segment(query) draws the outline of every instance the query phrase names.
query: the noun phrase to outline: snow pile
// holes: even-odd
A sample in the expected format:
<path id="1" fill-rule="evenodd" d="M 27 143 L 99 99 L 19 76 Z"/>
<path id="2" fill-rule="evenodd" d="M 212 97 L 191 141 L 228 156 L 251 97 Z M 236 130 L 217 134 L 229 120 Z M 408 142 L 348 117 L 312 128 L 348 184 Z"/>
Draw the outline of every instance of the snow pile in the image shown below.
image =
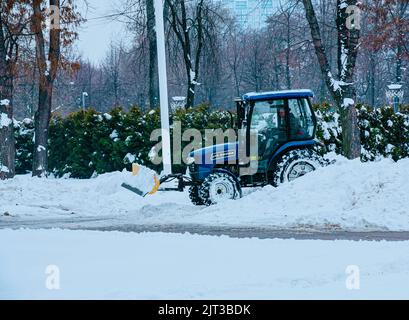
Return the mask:
<path id="1" fill-rule="evenodd" d="M 0 246 L 0 299 L 300 299 L 407 299 L 409 278 L 408 268 L 409 258 L 403 253 L 409 251 L 409 242 L 369 242 L 266 240 L 167 234 L 129 234 L 113 232 L 67 231 L 55 230 L 21 231 L 0 230 L 0 242 L 7 245 Z M 353 282 L 349 280 L 351 275 L 355 277 Z"/>
<path id="2" fill-rule="evenodd" d="M 379 162 L 367 163 L 339 158 L 336 164 L 319 170 L 295 181 L 279 188 L 267 187 L 260 189 L 244 189 L 245 196 L 241 200 L 227 202 L 211 207 L 197 207 L 192 205 L 187 193 L 169 192 L 159 192 L 153 196 L 141 197 L 120 186 L 125 182 L 148 192 L 153 184 L 153 177 L 148 169 L 135 177 L 128 171 L 105 174 L 89 180 L 61 179 L 39 179 L 26 176 L 18 176 L 13 180 L 0 182 L 0 220 L 5 218 L 1 216 L 6 212 L 12 216 L 6 219 L 17 217 L 24 219 L 39 219 L 77 216 L 110 217 L 119 218 L 133 224 L 194 224 L 218 226 L 267 227 L 280 229 L 349 230 L 360 231 L 391 230 L 398 231 L 409 230 L 409 193 L 409 158 L 396 163 L 386 158 Z"/>
<path id="3" fill-rule="evenodd" d="M 349 161 L 343 158 L 339 158 L 336 164 L 312 173 L 307 176 L 279 188 L 267 187 L 235 202 L 232 201 L 203 211 L 200 217 L 205 221 L 210 218 L 215 222 L 221 223 L 227 221 L 245 225 L 263 225 L 289 227 L 328 228 L 371 230 L 387 229 L 400 230 L 409 230 L 409 159 L 402 160 L 397 163 L 386 159 L 379 162 L 362 164 L 359 160 Z"/>

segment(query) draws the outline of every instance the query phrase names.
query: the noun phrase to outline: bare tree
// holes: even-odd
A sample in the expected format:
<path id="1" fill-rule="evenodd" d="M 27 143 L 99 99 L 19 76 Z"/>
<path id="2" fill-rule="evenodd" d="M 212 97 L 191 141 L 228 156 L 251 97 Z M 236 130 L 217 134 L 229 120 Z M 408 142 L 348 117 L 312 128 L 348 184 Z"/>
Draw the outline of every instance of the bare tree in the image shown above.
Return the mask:
<path id="1" fill-rule="evenodd" d="M 0 4 L 0 180 L 14 177 L 15 171 L 15 144 L 13 122 L 13 98 L 14 88 L 13 83 L 17 64 L 20 54 L 19 38 L 24 34 L 29 20 L 28 15 L 27 1 L 1 1 Z"/>
<path id="2" fill-rule="evenodd" d="M 37 64 L 39 75 L 39 98 L 38 107 L 35 116 L 35 133 L 33 159 L 33 170 L 32 174 L 39 177 L 45 174 L 48 168 L 48 149 L 49 123 L 51 116 L 54 84 L 61 61 L 61 46 L 69 46 L 76 37 L 76 34 L 67 27 L 77 25 L 80 21 L 80 16 L 75 12 L 74 7 L 73 0 L 67 0 L 62 2 L 59 0 L 49 0 L 48 4 L 49 8 L 48 12 L 42 8 L 43 0 L 32 0 L 32 7 L 33 11 L 32 18 L 32 28 L 35 36 Z M 44 22 L 49 18 L 50 30 L 44 30 Z M 63 33 L 60 24 L 60 18 L 66 26 Z M 48 34 L 48 41 L 46 41 L 46 31 Z M 48 44 L 48 52 L 45 51 Z"/>

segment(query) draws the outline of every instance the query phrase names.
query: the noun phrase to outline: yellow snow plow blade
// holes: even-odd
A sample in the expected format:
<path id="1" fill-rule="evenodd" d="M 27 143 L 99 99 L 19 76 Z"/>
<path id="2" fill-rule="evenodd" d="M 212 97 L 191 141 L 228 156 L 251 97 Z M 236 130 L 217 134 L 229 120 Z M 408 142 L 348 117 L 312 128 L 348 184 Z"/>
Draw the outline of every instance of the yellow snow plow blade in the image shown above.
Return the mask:
<path id="1" fill-rule="evenodd" d="M 140 196 L 145 197 L 148 195 L 153 195 L 160 191 L 176 191 L 183 192 L 186 186 L 192 186 L 192 182 L 190 178 L 185 176 L 182 174 L 172 174 L 164 176 L 159 178 L 155 171 L 143 166 L 136 164 L 132 164 L 132 173 L 124 175 L 124 182 L 122 185 L 124 188 Z M 167 184 L 171 184 L 172 182 L 176 182 L 178 186 L 170 187 L 166 187 Z"/>
<path id="2" fill-rule="evenodd" d="M 160 182 L 156 175 L 155 174 L 154 179 L 155 184 L 152 190 L 149 194 L 149 195 L 153 195 L 158 192 L 158 191 L 160 187 Z"/>
<path id="3" fill-rule="evenodd" d="M 152 170 L 143 166 L 136 164 L 132 164 L 132 174 L 126 177 L 125 181 L 121 186 L 139 195 L 140 196 L 144 197 L 148 195 L 153 195 L 158 192 L 161 183 L 155 172 Z"/>
<path id="4" fill-rule="evenodd" d="M 140 169 L 139 165 L 137 164 L 132 164 L 132 175 L 135 176 L 139 173 Z"/>

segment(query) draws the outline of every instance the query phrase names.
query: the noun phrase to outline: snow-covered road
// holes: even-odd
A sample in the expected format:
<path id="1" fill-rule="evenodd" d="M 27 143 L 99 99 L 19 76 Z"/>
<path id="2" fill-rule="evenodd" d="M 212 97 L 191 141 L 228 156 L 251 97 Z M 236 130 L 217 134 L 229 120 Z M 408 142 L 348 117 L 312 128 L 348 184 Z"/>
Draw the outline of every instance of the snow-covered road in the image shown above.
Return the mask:
<path id="1" fill-rule="evenodd" d="M 409 242 L 377 242 L 266 240 L 153 233 L 135 234 L 131 233 L 55 230 L 0 230 L 0 295 L 0 299 L 405 299 L 409 298 Z"/>
<path id="2" fill-rule="evenodd" d="M 5 229 L 31 229 L 35 230 L 44 229 L 84 230 L 95 231 L 115 231 L 129 233 L 162 233 L 185 234 L 213 236 L 227 236 L 233 238 L 284 239 L 311 240 L 344 240 L 359 241 L 363 240 L 368 241 L 409 241 L 409 231 L 349 231 L 339 230 L 287 229 L 281 229 L 265 227 L 238 227 L 186 224 L 151 224 L 145 225 L 136 223 L 134 224 L 128 219 L 124 219 L 112 217 L 88 217 L 82 218 L 78 217 L 68 218 L 27 220 L 27 219 L 0 219 L 0 230 Z"/>
<path id="3" fill-rule="evenodd" d="M 396 163 L 387 159 L 373 163 L 363 163 L 340 158 L 336 164 L 317 171 L 277 189 L 269 186 L 262 189 L 249 189 L 241 200 L 230 201 L 211 207 L 195 207 L 190 203 L 187 193 L 161 192 L 153 196 L 142 198 L 121 187 L 122 182 L 129 179 L 131 174 L 127 172 L 120 172 L 105 174 L 89 180 L 61 179 L 39 179 L 26 176 L 19 176 L 10 181 L 0 182 L 0 224 L 20 226 L 22 221 L 33 221 L 55 219 L 73 219 L 79 223 L 85 219 L 94 219 L 97 227 L 99 220 L 120 220 L 122 225 L 199 225 L 207 227 L 252 228 L 266 228 L 283 230 L 346 231 L 362 232 L 381 231 L 409 231 L 409 158 Z"/>

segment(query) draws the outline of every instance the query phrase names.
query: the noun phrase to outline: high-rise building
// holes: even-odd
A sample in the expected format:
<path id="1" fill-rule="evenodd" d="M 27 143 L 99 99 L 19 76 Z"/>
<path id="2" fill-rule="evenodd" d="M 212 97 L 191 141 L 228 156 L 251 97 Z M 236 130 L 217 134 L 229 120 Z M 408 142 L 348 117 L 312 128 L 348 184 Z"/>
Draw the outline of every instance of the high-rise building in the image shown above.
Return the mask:
<path id="1" fill-rule="evenodd" d="M 274 13 L 276 7 L 277 1 L 275 0 L 219 0 L 224 6 L 230 10 L 236 18 L 238 22 L 242 27 L 247 28 L 251 28 L 258 29 L 264 27 L 266 23 L 267 18 Z"/>

